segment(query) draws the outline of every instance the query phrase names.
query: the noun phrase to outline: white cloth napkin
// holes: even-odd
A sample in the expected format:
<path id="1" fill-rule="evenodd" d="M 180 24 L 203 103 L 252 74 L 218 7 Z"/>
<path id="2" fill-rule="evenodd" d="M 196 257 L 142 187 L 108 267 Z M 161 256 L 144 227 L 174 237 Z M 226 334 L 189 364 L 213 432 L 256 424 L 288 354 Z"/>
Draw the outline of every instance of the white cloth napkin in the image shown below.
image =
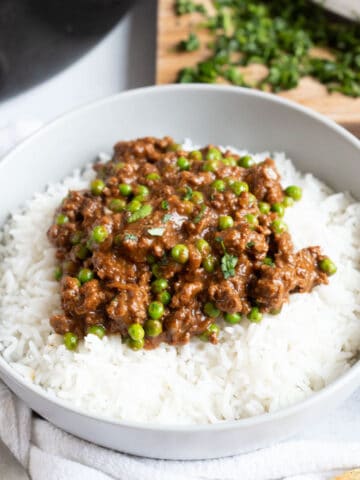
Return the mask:
<path id="1" fill-rule="evenodd" d="M 46 421 L 34 416 L 28 407 L 11 393 L 5 385 L 0 382 L 0 436 L 29 472 L 33 480 L 110 480 L 220 480 L 329 480 L 340 471 L 360 466 L 360 390 L 329 418 L 296 438 L 269 448 L 246 454 L 217 460 L 195 461 L 165 461 L 140 458 L 112 451 L 78 439 L 58 429 Z M 14 144 L 40 126 L 38 121 L 29 121 L 0 130 L 0 156 Z"/>

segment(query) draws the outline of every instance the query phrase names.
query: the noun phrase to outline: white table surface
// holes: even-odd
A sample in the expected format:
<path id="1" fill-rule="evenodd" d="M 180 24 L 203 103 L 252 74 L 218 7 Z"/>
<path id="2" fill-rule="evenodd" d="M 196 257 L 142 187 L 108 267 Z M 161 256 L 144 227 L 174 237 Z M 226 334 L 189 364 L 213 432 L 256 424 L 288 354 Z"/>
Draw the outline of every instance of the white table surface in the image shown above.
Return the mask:
<path id="1" fill-rule="evenodd" d="M 59 115 L 78 106 L 123 90 L 153 84 L 155 76 L 155 68 L 156 0 L 140 0 L 101 43 L 74 64 L 64 71 L 46 82 L 16 97 L 0 104 L 0 129 L 23 121 L 45 123 Z M 332 415 L 318 423 L 312 428 L 298 436 L 298 439 L 346 441 L 360 441 L 360 390 L 359 390 Z"/>

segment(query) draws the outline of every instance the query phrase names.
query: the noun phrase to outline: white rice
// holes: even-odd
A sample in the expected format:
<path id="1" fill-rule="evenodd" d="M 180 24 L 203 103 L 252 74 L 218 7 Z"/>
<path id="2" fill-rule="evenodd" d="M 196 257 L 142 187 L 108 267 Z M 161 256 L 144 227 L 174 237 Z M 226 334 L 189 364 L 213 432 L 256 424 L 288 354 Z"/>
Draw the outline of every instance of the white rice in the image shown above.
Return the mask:
<path id="1" fill-rule="evenodd" d="M 287 210 L 286 218 L 297 249 L 311 245 L 320 245 L 338 266 L 338 273 L 331 278 L 328 286 L 317 287 L 311 294 L 294 294 L 278 316 L 265 316 L 260 324 L 251 324 L 246 320 L 235 326 L 222 325 L 219 345 L 214 346 L 194 339 L 186 346 L 177 348 L 164 344 L 152 351 L 135 352 L 123 345 L 119 336 L 105 337 L 102 341 L 92 335 L 87 336 L 74 353 L 62 346 L 62 337 L 51 332 L 49 317 L 60 308 L 58 283 L 52 279 L 55 263 L 54 249 L 47 240 L 46 231 L 52 220 L 54 210 L 69 189 L 85 188 L 93 174 L 90 167 L 84 172 L 76 171 L 62 183 L 50 186 L 45 193 L 37 194 L 27 205 L 25 211 L 14 215 L 6 225 L 0 250 L 0 350 L 4 358 L 17 372 L 49 393 L 87 412 L 110 418 L 172 424 L 210 423 L 246 417 L 275 411 L 300 401 L 320 389 L 350 368 L 358 351 L 360 343 L 360 206 L 346 193 L 335 194 L 312 175 L 299 173 L 283 154 L 274 154 L 283 185 L 296 184 L 303 188 L 303 200 Z M 255 157 L 260 162 L 267 154 L 259 154 Z"/>

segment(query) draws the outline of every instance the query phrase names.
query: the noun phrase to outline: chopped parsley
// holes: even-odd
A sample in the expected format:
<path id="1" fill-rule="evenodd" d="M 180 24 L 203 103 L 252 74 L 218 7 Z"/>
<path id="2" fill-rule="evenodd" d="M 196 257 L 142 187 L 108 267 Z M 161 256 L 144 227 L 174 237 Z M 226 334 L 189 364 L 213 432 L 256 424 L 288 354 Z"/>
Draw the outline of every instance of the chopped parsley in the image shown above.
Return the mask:
<path id="1" fill-rule="evenodd" d="M 182 51 L 190 52 L 198 50 L 200 46 L 200 43 L 197 35 L 191 32 L 186 40 L 179 41 L 178 48 L 181 52 Z"/>
<path id="2" fill-rule="evenodd" d="M 177 81 L 181 83 L 212 83 L 224 79 L 234 85 L 270 90 L 276 92 L 295 88 L 303 77 L 310 75 L 326 86 L 329 92 L 336 91 L 352 97 L 360 97 L 360 79 L 359 75 L 360 63 L 360 23 L 346 21 L 328 14 L 323 8 L 309 1 L 299 0 L 279 0 L 271 2 L 267 0 L 212 0 L 216 13 L 207 15 L 205 20 L 200 20 L 197 27 L 206 29 L 212 36 L 210 44 L 210 53 L 207 59 L 192 67 L 186 67 L 179 72 Z M 251 64 L 261 64 L 267 67 L 267 72 L 262 79 L 249 83 L 245 81 L 241 67 L 245 67 Z M 175 0 L 175 7 L 178 15 L 199 11 L 198 7 L 193 1 L 183 0 Z M 182 42 L 182 49 L 196 49 L 196 40 L 190 36 Z M 330 56 L 325 58 L 315 52 L 318 47 L 326 49 Z"/>
<path id="3" fill-rule="evenodd" d="M 225 279 L 235 276 L 235 268 L 238 262 L 238 258 L 237 257 L 227 253 L 225 253 L 222 258 L 221 261 L 221 269 L 223 273 Z"/>
<path id="4" fill-rule="evenodd" d="M 185 188 L 185 193 L 183 197 L 184 200 L 191 200 L 193 194 L 193 190 L 191 189 L 192 188 L 186 185 Z"/>
<path id="5" fill-rule="evenodd" d="M 200 222 L 203 217 L 206 210 L 207 210 L 207 206 L 203 204 L 201 207 L 200 211 L 195 217 L 193 221 L 196 224 Z"/>
<path id="6" fill-rule="evenodd" d="M 175 11 L 177 15 L 181 15 L 189 13 L 198 12 L 203 14 L 207 13 L 205 8 L 202 4 L 196 3 L 192 0 L 176 0 L 175 5 Z"/>
<path id="7" fill-rule="evenodd" d="M 169 204 L 167 200 L 163 200 L 161 203 L 161 208 L 164 210 L 168 210 L 169 208 Z"/>
<path id="8" fill-rule="evenodd" d="M 131 223 L 135 222 L 146 217 L 151 214 L 153 209 L 151 205 L 149 204 L 145 204 L 138 210 L 132 213 L 128 219 L 128 222 Z"/>

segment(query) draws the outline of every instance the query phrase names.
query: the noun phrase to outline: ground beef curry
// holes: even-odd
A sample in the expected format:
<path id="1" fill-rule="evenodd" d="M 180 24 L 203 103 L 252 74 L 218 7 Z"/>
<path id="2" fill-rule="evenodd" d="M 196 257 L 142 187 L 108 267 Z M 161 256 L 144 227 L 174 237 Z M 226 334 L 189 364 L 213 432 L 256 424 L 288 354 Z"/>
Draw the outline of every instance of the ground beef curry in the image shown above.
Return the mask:
<path id="1" fill-rule="evenodd" d="M 259 322 L 264 312 L 277 314 L 292 292 L 309 293 L 316 285 L 327 283 L 328 276 L 336 272 L 335 264 L 316 245 L 296 252 L 283 217 L 285 209 L 301 199 L 301 188 L 289 185 L 284 192 L 274 161 L 269 158 L 257 165 L 250 156 L 240 157 L 211 145 L 196 151 L 185 151 L 169 137 L 160 139 L 148 137 L 132 141 L 120 142 L 115 145 L 113 158 L 108 162 L 95 164 L 96 178 L 91 183 L 89 190 L 71 191 L 61 204 L 48 231 L 48 236 L 55 248 L 59 265 L 55 274 L 60 283 L 62 314 L 52 316 L 50 323 L 56 332 L 64 335 L 65 345 L 70 349 L 76 348 L 79 339 L 90 332 L 101 337 L 105 334 L 120 334 L 132 349 L 153 348 L 163 342 L 173 345 L 185 345 L 194 335 L 216 344 L 222 322 L 238 323 L 246 316 L 250 321 Z"/>

